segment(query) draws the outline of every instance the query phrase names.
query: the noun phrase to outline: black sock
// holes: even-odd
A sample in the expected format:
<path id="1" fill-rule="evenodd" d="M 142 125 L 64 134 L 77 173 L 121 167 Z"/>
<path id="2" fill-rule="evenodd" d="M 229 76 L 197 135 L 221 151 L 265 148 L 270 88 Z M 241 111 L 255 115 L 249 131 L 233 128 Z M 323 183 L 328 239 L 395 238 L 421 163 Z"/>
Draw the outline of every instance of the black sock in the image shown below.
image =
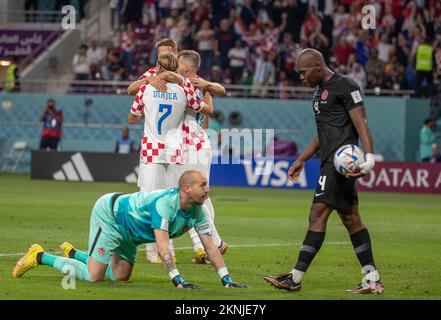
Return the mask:
<path id="1" fill-rule="evenodd" d="M 40 265 L 42 265 L 42 257 L 44 252 L 39 252 L 36 257 L 37 263 Z"/>
<path id="2" fill-rule="evenodd" d="M 363 229 L 358 232 L 350 236 L 355 252 L 360 263 L 363 268 L 368 265 L 376 269 L 375 265 L 371 246 L 371 242 L 368 230 L 367 229 Z"/>
<path id="3" fill-rule="evenodd" d="M 325 238 L 325 232 L 316 232 L 308 230 L 308 231 L 302 246 L 301 247 L 299 255 L 298 260 L 295 266 L 295 269 L 303 272 L 306 272 L 310 264 L 318 251 L 321 247 Z"/>

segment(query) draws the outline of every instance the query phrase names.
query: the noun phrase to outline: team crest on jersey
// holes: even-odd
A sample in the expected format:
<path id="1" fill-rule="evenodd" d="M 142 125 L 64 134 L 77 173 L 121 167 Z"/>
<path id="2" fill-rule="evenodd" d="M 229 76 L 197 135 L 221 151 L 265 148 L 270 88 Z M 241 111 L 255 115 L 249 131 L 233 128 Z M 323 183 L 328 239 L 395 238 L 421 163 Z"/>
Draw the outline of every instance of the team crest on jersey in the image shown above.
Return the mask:
<path id="1" fill-rule="evenodd" d="M 321 100 L 327 100 L 329 93 L 327 89 L 323 90 L 323 91 L 321 95 Z"/>

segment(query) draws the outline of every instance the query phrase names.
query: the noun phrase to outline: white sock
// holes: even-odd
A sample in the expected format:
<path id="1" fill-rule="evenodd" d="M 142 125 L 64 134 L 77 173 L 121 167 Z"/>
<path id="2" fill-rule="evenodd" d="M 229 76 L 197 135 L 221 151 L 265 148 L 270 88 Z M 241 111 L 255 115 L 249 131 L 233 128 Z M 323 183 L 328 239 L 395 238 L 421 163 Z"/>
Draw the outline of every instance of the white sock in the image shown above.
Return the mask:
<path id="1" fill-rule="evenodd" d="M 214 218 L 215 214 L 214 213 L 214 209 L 210 198 L 207 198 L 204 203 L 203 205 L 203 209 L 204 209 L 208 216 L 208 221 L 212 232 L 212 236 L 215 244 L 219 249 L 219 247 L 222 243 L 222 241 L 215 226 L 214 222 Z"/>
<path id="2" fill-rule="evenodd" d="M 300 271 L 295 269 L 294 269 L 290 272 L 292 275 L 293 281 L 298 284 L 301 283 L 302 279 L 303 279 L 304 275 L 305 272 Z"/>
<path id="3" fill-rule="evenodd" d="M 170 252 L 174 258 L 175 255 L 174 246 L 174 243 L 172 239 L 170 239 L 169 242 L 169 248 Z"/>
<path id="4" fill-rule="evenodd" d="M 193 243 L 194 252 L 197 252 L 198 249 L 201 248 L 203 249 L 203 246 L 199 237 L 197 233 L 194 228 L 191 228 L 188 232 L 190 236 Z"/>
<path id="5" fill-rule="evenodd" d="M 152 262 L 160 258 L 157 251 L 156 244 L 154 243 L 147 243 L 146 246 L 146 255 L 148 260 Z"/>

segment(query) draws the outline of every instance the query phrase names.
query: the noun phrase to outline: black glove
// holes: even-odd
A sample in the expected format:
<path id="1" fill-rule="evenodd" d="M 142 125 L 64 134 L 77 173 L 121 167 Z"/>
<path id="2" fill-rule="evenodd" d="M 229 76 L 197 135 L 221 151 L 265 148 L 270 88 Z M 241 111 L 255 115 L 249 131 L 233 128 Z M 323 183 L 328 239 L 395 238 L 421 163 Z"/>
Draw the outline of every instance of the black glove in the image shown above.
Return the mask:
<path id="1" fill-rule="evenodd" d="M 233 281 L 229 275 L 225 275 L 221 280 L 224 287 L 231 288 L 247 288 L 247 286 L 243 284 L 241 284 L 237 282 Z"/>
<path id="2" fill-rule="evenodd" d="M 179 274 L 172 279 L 173 284 L 178 288 L 195 289 L 200 289 L 202 288 L 196 285 L 187 283 Z"/>

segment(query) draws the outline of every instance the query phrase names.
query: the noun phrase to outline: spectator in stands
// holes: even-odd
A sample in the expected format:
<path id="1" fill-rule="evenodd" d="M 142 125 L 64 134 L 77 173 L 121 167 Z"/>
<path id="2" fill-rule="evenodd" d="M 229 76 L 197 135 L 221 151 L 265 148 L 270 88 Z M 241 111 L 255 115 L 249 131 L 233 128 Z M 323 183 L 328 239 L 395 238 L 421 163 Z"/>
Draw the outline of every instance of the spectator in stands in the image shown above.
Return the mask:
<path id="1" fill-rule="evenodd" d="M 79 49 L 79 52 L 74 56 L 73 61 L 73 65 L 75 76 L 75 80 L 89 80 L 91 62 L 90 59 L 87 54 L 88 47 L 84 44 L 82 44 Z"/>
<path id="2" fill-rule="evenodd" d="M 346 65 L 349 55 L 356 53 L 355 52 L 355 48 L 351 46 L 348 42 L 346 37 L 342 37 L 337 43 L 336 47 L 335 48 L 335 52 L 336 58 L 338 63 Z"/>
<path id="3" fill-rule="evenodd" d="M 243 70 L 245 66 L 247 55 L 247 50 L 243 47 L 241 41 L 236 39 L 234 48 L 231 48 L 228 53 L 228 57 L 230 60 L 231 77 L 233 85 L 234 84 L 238 84 L 240 81 L 242 77 Z"/>
<path id="4" fill-rule="evenodd" d="M 359 85 L 362 92 L 363 94 L 367 85 L 367 81 L 366 76 L 364 69 L 362 65 L 356 62 L 354 62 L 349 70 L 347 75 L 350 77 Z M 351 56 L 354 57 L 354 55 Z"/>
<path id="5" fill-rule="evenodd" d="M 257 18 L 257 1 L 249 0 L 244 0 L 242 6 L 241 5 L 240 17 L 245 26 L 248 26 L 255 23 Z"/>
<path id="6" fill-rule="evenodd" d="M 144 1 L 145 0 L 127 0 L 125 1 L 124 14 L 124 22 L 125 24 L 129 23 L 138 24 L 141 22 L 143 9 Z"/>
<path id="7" fill-rule="evenodd" d="M 111 26 L 113 31 L 120 31 L 121 25 L 123 21 L 123 16 L 122 11 L 123 13 L 124 0 L 110 0 L 109 3 L 109 7 L 111 10 Z"/>
<path id="8" fill-rule="evenodd" d="M 124 71 L 124 66 L 120 61 L 118 53 L 116 51 L 112 51 L 108 54 L 106 63 L 104 64 L 103 65 L 101 69 L 104 80 L 108 80 L 119 81 L 123 79 L 124 74 L 125 70 Z"/>
<path id="9" fill-rule="evenodd" d="M 356 43 L 356 54 L 357 62 L 358 62 L 364 66 L 367 62 L 369 58 L 369 54 L 371 47 L 369 41 L 369 34 L 366 32 L 361 32 L 361 33 Z"/>
<path id="10" fill-rule="evenodd" d="M 439 153 L 439 148 L 437 144 L 436 136 L 434 132 L 436 125 L 434 118 L 428 118 L 424 120 L 424 125 L 420 132 L 420 158 L 422 162 L 441 162 L 441 157 Z"/>
<path id="11" fill-rule="evenodd" d="M 101 66 L 104 61 L 104 57 L 105 57 L 103 49 L 99 47 L 96 39 L 92 39 L 89 49 L 87 51 L 87 55 L 90 62 L 90 72 L 94 80 L 96 77 L 96 73 L 99 72 Z"/>
<path id="12" fill-rule="evenodd" d="M 201 66 L 199 72 L 203 78 L 208 77 L 210 72 L 210 69 L 213 63 L 214 59 L 215 39 L 215 35 L 213 29 L 211 28 L 209 20 L 205 20 L 202 24 L 201 30 L 196 34 L 196 39 L 198 42 L 198 51 L 200 55 L 201 59 Z"/>
<path id="13" fill-rule="evenodd" d="M 231 25 L 230 20 L 226 19 L 222 19 L 220 23 L 220 29 L 215 35 L 215 54 L 217 59 L 217 63 L 222 69 L 228 68 L 229 64 L 228 54 L 231 48 L 235 45 L 235 41 L 237 36 Z"/>
<path id="14" fill-rule="evenodd" d="M 132 23 L 128 23 L 126 26 L 126 30 L 122 33 L 121 38 L 122 61 L 127 72 L 129 76 L 129 78 L 132 72 L 132 68 L 136 43 L 136 36 Z"/>
<path id="15" fill-rule="evenodd" d="M 382 61 L 378 59 L 378 53 L 377 49 L 373 49 L 372 48 L 370 57 L 365 66 L 365 68 L 367 75 L 367 82 L 368 88 L 372 88 L 378 85 L 379 83 L 375 80 L 377 80 L 384 77 L 385 69 L 385 63 Z"/>
<path id="16" fill-rule="evenodd" d="M 158 43 L 161 39 L 168 38 L 169 32 L 169 31 L 166 25 L 166 19 L 164 18 L 160 18 L 159 21 L 155 27 L 154 25 L 154 31 L 153 29 L 154 37 L 154 43 Z M 156 65 L 157 59 L 157 54 L 155 46 L 151 47 L 150 57 L 149 59 L 150 65 Z"/>
<path id="17" fill-rule="evenodd" d="M 341 37 L 346 33 L 348 26 L 349 17 L 348 13 L 345 12 L 345 9 L 343 5 L 339 5 L 337 9 L 337 11 L 334 15 L 334 26 L 332 34 L 333 34 L 334 39 L 334 43 L 338 44 Z"/>
<path id="18" fill-rule="evenodd" d="M 158 14 L 159 18 L 166 18 L 170 16 L 171 10 L 171 0 L 159 0 L 158 2 L 157 0 L 158 6 Z"/>
<path id="19" fill-rule="evenodd" d="M 191 9 L 191 19 L 192 25 L 196 27 L 196 30 L 199 30 L 199 28 L 203 23 L 206 20 L 210 20 L 211 16 L 211 11 L 209 7 L 209 1 L 203 0 L 196 0 L 193 5 Z"/>
<path id="20" fill-rule="evenodd" d="M 115 153 L 124 154 L 128 154 L 134 152 L 135 152 L 134 144 L 134 140 L 130 138 L 130 134 L 129 129 L 128 127 L 124 127 L 121 131 L 121 137 L 117 140 L 116 144 Z"/>
<path id="21" fill-rule="evenodd" d="M 274 65 L 275 57 L 275 52 L 271 51 L 263 51 L 258 53 L 258 57 L 256 59 L 256 63 L 255 70 L 253 78 L 253 86 L 251 94 L 253 96 L 259 95 L 263 97 L 266 93 L 268 91 L 261 86 L 267 86 L 275 84 L 275 63 Z"/>
<path id="22" fill-rule="evenodd" d="M 376 37 L 379 37 L 377 45 L 378 55 L 378 59 L 386 63 L 390 60 L 389 59 L 390 55 L 394 48 L 388 41 L 387 37 L 388 37 L 386 33 L 384 33 L 379 36 L 378 36 L 378 32 Z"/>
<path id="23" fill-rule="evenodd" d="M 435 60 L 433 47 L 432 46 L 432 42 L 429 38 L 425 38 L 422 44 L 419 45 L 417 51 L 415 59 L 416 81 L 416 96 L 420 97 L 424 95 L 427 97 L 432 94 L 433 78 L 433 73 Z M 424 79 L 426 82 L 426 90 L 423 89 L 423 83 Z"/>
<path id="24" fill-rule="evenodd" d="M 17 56 L 13 56 L 13 57 L 9 66 L 8 65 L 7 73 L 6 90 L 10 92 L 16 92 L 20 91 L 19 72 L 18 62 L 18 58 Z"/>
<path id="25" fill-rule="evenodd" d="M 395 50 L 398 60 L 402 65 L 406 67 L 408 65 L 409 61 L 410 49 L 408 45 L 407 41 L 403 33 L 399 33 L 396 39 Z"/>
<path id="26" fill-rule="evenodd" d="M 52 150 L 57 150 L 59 141 L 61 137 L 62 124 L 63 120 L 63 114 L 61 110 L 57 110 L 55 100 L 49 99 L 45 108 L 38 120 L 43 123 L 43 127 L 42 131 L 40 144 L 39 148 L 43 150 L 49 149 Z"/>

